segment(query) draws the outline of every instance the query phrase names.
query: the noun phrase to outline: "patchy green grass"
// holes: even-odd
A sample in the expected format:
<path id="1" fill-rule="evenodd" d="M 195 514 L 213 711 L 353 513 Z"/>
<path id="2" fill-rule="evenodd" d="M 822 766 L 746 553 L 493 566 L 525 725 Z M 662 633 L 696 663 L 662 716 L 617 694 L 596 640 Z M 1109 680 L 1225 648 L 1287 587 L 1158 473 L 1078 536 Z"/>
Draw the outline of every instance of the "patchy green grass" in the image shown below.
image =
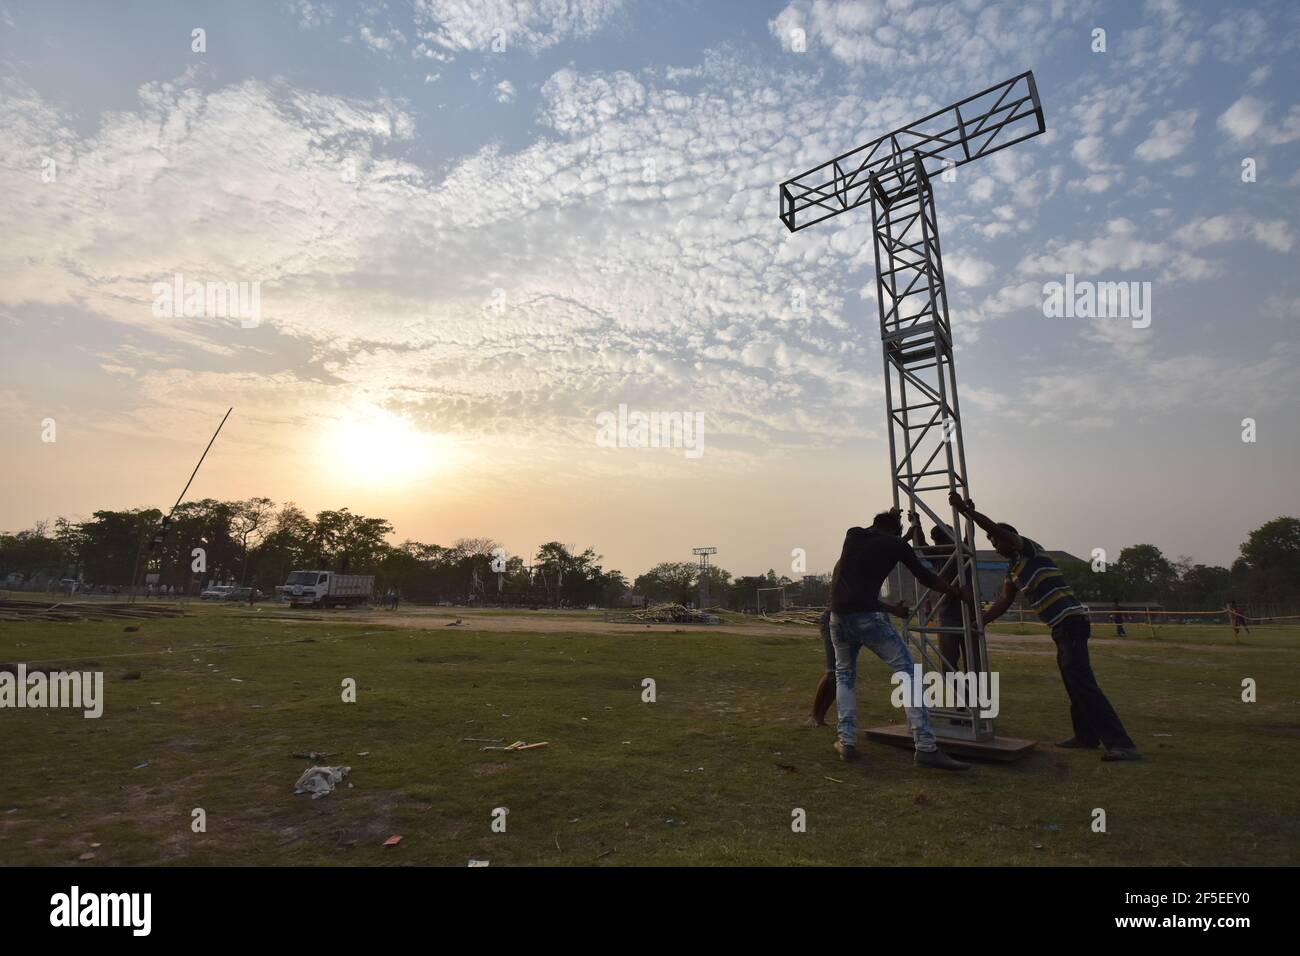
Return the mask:
<path id="1" fill-rule="evenodd" d="M 1067 708 L 1049 640 L 993 639 L 992 657 L 1002 676 L 1001 734 L 1040 740 L 1040 749 L 1018 765 L 980 764 L 963 776 L 917 769 L 906 751 L 866 743 L 860 764 L 842 765 L 831 752 L 833 731 L 801 726 L 823 659 L 812 629 L 797 637 L 760 625 L 746 633 L 609 627 L 611 633 L 492 633 L 488 616 L 466 621 L 473 629 L 393 629 L 348 618 L 265 620 L 245 608 L 198 606 L 191 617 L 123 630 L 129 621 L 0 623 L 0 660 L 105 672 L 107 704 L 99 721 L 69 711 L 0 710 L 5 781 L 0 789 L 0 863 L 62 865 L 93 851 L 93 864 L 463 864 L 475 857 L 500 865 L 756 864 L 1290 864 L 1300 845 L 1293 757 L 1300 734 L 1300 652 L 1294 640 L 1233 646 L 1138 640 L 1093 644 L 1098 677 L 1148 759 L 1138 764 L 1103 765 L 1096 754 L 1054 750 L 1049 743 L 1070 734 Z M 325 762 L 351 765 L 351 784 L 318 801 L 291 793 L 306 749 L 339 753 Z M 895 720 L 884 666 L 864 656 L 858 694 L 864 727 Z M 546 748 L 514 753 L 484 752 L 466 736 L 549 742 Z M 359 684 L 357 704 L 341 702 L 341 681 L 350 676 Z M 505 835 L 489 828 L 495 807 L 510 808 Z M 1259 703 L 1240 702 L 1244 677 L 1258 681 Z M 1107 811 L 1108 833 L 1089 831 L 1096 807 Z M 207 833 L 191 832 L 191 810 L 206 810 Z M 657 703 L 642 703 L 641 681 L 657 681 Z M 795 807 L 807 812 L 807 833 L 790 831 Z M 379 846 L 394 833 L 405 838 L 396 850 Z"/>
<path id="2" fill-rule="evenodd" d="M 1115 638 L 1114 624 L 1093 622 L 1092 629 L 1093 638 L 1122 640 L 1126 643 L 1143 644 L 1149 642 L 1197 645 L 1206 644 L 1226 646 L 1292 648 L 1300 647 L 1300 625 L 1252 625 L 1249 635 L 1244 630 L 1235 636 L 1227 625 L 1189 625 L 1156 623 L 1151 627 L 1144 621 L 1126 623 L 1126 638 Z M 1044 625 L 1001 621 L 992 626 L 995 632 L 1013 635 L 1047 636 L 1050 632 Z"/>

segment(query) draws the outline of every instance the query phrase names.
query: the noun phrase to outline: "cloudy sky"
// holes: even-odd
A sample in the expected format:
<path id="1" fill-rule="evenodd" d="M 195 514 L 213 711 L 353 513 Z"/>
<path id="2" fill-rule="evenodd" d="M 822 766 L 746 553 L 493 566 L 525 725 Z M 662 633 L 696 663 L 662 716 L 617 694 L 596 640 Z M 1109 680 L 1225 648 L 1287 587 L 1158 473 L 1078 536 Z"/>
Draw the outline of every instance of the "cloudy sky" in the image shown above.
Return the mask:
<path id="1" fill-rule="evenodd" d="M 268 496 L 312 510 L 345 506 L 393 520 L 399 540 L 491 535 L 519 554 L 553 538 L 596 549 L 628 575 L 710 544 L 733 573 L 789 569 L 792 548 L 806 548 L 810 571 L 830 569 L 845 528 L 889 503 L 889 471 L 868 210 L 860 209 L 791 235 L 778 220 L 777 183 L 858 144 L 1028 68 L 1036 72 L 1048 133 L 966 167 L 937 188 L 972 490 L 980 507 L 1046 543 L 1081 554 L 1150 540 L 1170 555 L 1228 564 L 1248 529 L 1300 506 L 1300 239 L 1300 10 L 1294 3 L 1122 2 L 551 0 L 425 0 L 103 4 L 0 1 L 0 529 L 112 507 L 169 506 L 226 407 L 236 409 L 190 496 Z M 1150 282 L 1152 322 L 1044 316 L 1043 285 L 1069 273 L 1081 280 Z M 619 409 L 702 414 L 704 452 L 600 446 L 596 416 Z M 259 292 L 257 316 L 191 314 L 161 299 L 178 274 L 182 282 L 243 283 Z M 1256 420 L 1256 442 L 1242 442 L 1244 418 Z"/>

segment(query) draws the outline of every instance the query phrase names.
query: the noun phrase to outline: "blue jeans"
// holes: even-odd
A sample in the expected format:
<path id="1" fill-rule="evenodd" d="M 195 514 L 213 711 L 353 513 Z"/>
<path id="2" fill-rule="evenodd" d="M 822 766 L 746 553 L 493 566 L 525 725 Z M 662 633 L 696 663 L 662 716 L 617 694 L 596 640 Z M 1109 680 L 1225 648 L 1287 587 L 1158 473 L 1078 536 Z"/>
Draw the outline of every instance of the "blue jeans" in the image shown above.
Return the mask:
<path id="1" fill-rule="evenodd" d="M 892 625 L 885 612 L 860 612 L 840 615 L 832 613 L 830 617 L 830 631 L 836 659 L 836 696 L 839 719 L 838 738 L 844 745 L 857 745 L 856 662 L 860 649 L 865 646 L 878 656 L 890 669 L 891 673 L 904 672 L 912 679 L 914 663 L 905 642 Z M 930 728 L 927 709 L 922 706 L 905 708 L 916 751 L 929 752 L 937 749 L 935 737 Z"/>

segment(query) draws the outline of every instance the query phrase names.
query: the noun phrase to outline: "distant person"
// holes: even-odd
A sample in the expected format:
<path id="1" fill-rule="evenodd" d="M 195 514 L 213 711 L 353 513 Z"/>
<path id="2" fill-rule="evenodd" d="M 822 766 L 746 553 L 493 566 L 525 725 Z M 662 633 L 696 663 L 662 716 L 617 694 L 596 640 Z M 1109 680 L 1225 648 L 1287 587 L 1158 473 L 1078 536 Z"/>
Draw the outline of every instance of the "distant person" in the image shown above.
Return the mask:
<path id="1" fill-rule="evenodd" d="M 839 723 L 835 749 L 843 761 L 857 758 L 856 662 L 860 649 L 866 646 L 886 663 L 892 673 L 905 673 L 911 680 L 915 666 L 906 644 L 890 622 L 887 611 L 906 618 L 906 605 L 888 605 L 880 600 L 881 587 L 893 568 L 901 561 L 920 582 L 952 598 L 972 602 L 970 589 L 947 582 L 926 567 L 902 537 L 903 532 L 900 511 L 896 508 L 876 515 L 870 528 L 849 528 L 832 576 L 829 625 L 836 663 L 836 689 Z M 969 764 L 954 759 L 940 751 L 930 725 L 925 705 L 905 708 L 914 741 L 916 765 L 959 771 L 969 770 Z"/>
<path id="2" fill-rule="evenodd" d="M 1114 610 L 1112 614 L 1112 620 L 1115 626 L 1116 638 L 1126 638 L 1127 634 L 1124 626 L 1125 622 L 1125 617 L 1122 612 L 1119 602 L 1114 602 Z"/>
<path id="3" fill-rule="evenodd" d="M 400 599 L 400 592 L 395 587 L 392 591 L 392 598 L 391 609 L 396 611 L 398 607 Z"/>
<path id="4" fill-rule="evenodd" d="M 1239 628 L 1244 628 L 1247 634 L 1250 634 L 1247 617 L 1236 602 L 1232 600 L 1227 608 L 1234 635 L 1234 638 L 1238 636 Z"/>
<path id="5" fill-rule="evenodd" d="M 973 502 L 951 491 L 949 502 L 984 530 L 994 547 L 1010 564 L 1001 595 L 983 616 L 986 625 L 998 619 L 1014 601 L 1017 591 L 1050 629 L 1057 649 L 1057 663 L 1070 700 L 1074 736 L 1056 745 L 1063 748 L 1094 748 L 1103 743 L 1102 761 L 1132 761 L 1141 756 L 1096 680 L 1089 658 L 1090 617 L 1049 555 L 1038 543 L 1022 536 L 1010 524 L 996 523 L 976 510 Z"/>

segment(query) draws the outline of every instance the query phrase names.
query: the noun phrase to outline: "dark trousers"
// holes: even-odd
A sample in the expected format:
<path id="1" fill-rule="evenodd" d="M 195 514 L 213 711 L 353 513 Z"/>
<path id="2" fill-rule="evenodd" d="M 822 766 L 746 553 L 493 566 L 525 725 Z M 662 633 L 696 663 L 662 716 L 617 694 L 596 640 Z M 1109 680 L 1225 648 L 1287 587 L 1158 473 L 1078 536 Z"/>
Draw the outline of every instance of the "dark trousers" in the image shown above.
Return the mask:
<path id="1" fill-rule="evenodd" d="M 942 634 L 939 638 L 940 651 L 945 663 L 945 670 L 951 669 L 955 670 L 959 668 L 958 660 L 966 658 L 963 634 Z M 978 645 L 978 640 L 973 634 L 972 660 L 964 660 L 965 672 L 977 672 L 981 671 L 980 651 Z M 958 619 L 953 625 L 960 628 L 962 622 Z"/>
<path id="2" fill-rule="evenodd" d="M 1088 647 L 1090 624 L 1087 618 L 1081 615 L 1072 615 L 1053 628 L 1052 635 L 1057 648 L 1057 662 L 1069 698 L 1074 735 L 1081 743 L 1093 746 L 1100 742 L 1110 749 L 1135 748 L 1113 707 L 1097 683 L 1090 661 Z"/>

